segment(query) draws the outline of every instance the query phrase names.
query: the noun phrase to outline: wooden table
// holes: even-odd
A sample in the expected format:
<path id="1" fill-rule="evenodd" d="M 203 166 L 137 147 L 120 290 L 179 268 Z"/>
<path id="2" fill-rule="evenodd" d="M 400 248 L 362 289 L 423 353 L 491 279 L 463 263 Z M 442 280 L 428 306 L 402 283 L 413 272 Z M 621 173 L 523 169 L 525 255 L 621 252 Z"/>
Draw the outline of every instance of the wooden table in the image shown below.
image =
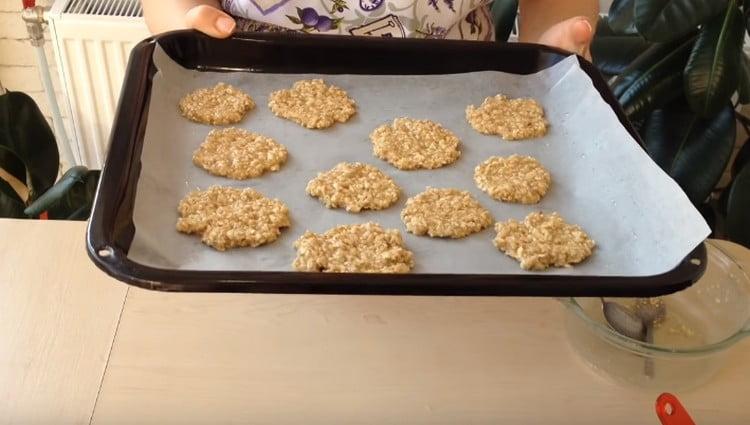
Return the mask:
<path id="1" fill-rule="evenodd" d="M 568 347 L 562 324 L 563 307 L 553 299 L 505 298 L 306 296 L 291 295 L 165 294 L 130 288 L 103 275 L 85 256 L 83 223 L 0 220 L 0 424 L 52 423 L 57 424 L 170 424 L 174 423 L 379 424 L 659 424 L 652 410 L 656 393 L 620 387 L 589 370 Z M 747 396 L 750 392 L 750 343 L 744 341 L 733 348 L 722 371 L 711 382 L 697 390 L 678 394 L 698 424 L 750 424 Z M 750 267 L 750 254 L 740 246 L 729 247 Z"/>

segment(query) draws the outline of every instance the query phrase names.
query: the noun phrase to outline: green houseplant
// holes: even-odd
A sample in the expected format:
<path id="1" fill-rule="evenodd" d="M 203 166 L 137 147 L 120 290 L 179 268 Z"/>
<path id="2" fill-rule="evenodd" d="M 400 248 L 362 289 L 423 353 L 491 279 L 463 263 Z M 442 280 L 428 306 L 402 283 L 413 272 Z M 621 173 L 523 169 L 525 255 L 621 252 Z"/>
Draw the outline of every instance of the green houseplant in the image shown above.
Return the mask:
<path id="1" fill-rule="evenodd" d="M 612 90 L 628 116 L 637 128 L 651 157 L 678 182 L 691 200 L 704 214 L 714 230 L 714 236 L 725 237 L 750 246 L 749 214 L 750 206 L 750 147 L 747 143 L 730 165 L 730 161 L 735 145 L 737 123 L 749 129 L 750 120 L 736 111 L 740 104 L 750 104 L 750 63 L 744 52 L 744 40 L 750 26 L 750 1 L 726 0 L 614 0 L 606 19 L 600 21 L 592 48 L 593 61 L 609 79 Z M 716 187 L 728 166 L 732 170 L 729 184 Z"/>
<path id="2" fill-rule="evenodd" d="M 79 220 L 88 219 L 99 176 L 99 171 L 80 166 L 73 167 L 57 179 L 60 165 L 59 154 L 54 135 L 46 120 L 32 99 L 24 93 L 5 91 L 0 85 L 0 168 L 5 176 L 0 175 L 0 217 L 21 218 L 41 218 Z M 16 184 L 11 186 L 11 180 Z"/>

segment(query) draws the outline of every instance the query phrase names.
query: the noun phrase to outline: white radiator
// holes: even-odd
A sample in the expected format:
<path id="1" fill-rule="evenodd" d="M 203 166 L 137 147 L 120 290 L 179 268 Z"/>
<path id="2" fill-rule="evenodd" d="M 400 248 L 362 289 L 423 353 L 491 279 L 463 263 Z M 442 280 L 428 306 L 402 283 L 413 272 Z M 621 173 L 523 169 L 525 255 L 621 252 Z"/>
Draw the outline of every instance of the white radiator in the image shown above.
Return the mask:
<path id="1" fill-rule="evenodd" d="M 49 25 L 64 96 L 60 101 L 63 107 L 70 112 L 74 134 L 70 135 L 73 152 L 79 162 L 91 168 L 101 168 L 104 161 L 112 123 L 129 55 L 133 46 L 149 35 L 142 17 L 142 11 L 139 0 L 56 0 L 48 15 Z"/>

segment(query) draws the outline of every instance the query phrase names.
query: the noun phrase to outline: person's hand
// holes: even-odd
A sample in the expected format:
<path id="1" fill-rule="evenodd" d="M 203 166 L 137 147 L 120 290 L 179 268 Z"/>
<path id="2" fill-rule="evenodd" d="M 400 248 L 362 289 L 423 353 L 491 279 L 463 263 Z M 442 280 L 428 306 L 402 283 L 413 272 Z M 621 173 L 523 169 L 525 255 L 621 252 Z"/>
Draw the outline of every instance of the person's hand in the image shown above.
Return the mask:
<path id="1" fill-rule="evenodd" d="M 230 36 L 234 31 L 236 24 L 235 20 L 229 15 L 217 8 L 207 5 L 199 5 L 189 9 L 185 16 L 185 22 L 188 27 L 202 32 L 210 36 L 218 38 L 225 38 Z"/>
<path id="2" fill-rule="evenodd" d="M 587 18 L 582 16 L 568 19 L 558 23 L 548 28 L 539 38 L 538 43 L 563 49 L 580 55 L 591 60 L 589 47 L 594 35 L 594 29 Z"/>

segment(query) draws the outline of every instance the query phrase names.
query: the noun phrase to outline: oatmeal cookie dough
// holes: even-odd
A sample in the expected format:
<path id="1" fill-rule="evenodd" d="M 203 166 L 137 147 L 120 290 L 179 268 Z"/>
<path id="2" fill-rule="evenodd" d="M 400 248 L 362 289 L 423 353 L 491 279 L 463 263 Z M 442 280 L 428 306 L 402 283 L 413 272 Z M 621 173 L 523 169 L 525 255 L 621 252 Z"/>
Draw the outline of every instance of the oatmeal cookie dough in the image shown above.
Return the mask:
<path id="1" fill-rule="evenodd" d="M 276 116 L 290 120 L 310 129 L 320 129 L 327 128 L 337 123 L 343 123 L 349 120 L 356 112 L 356 104 L 343 89 L 326 83 L 320 79 L 296 81 L 292 88 L 279 90 L 270 94 L 268 104 L 269 108 Z"/>
<path id="2" fill-rule="evenodd" d="M 281 233 L 280 228 L 290 227 L 289 211 L 286 205 L 277 199 L 269 199 L 256 190 L 249 188 L 242 189 L 226 187 L 214 186 L 206 190 L 192 191 L 181 200 L 178 207 L 179 217 L 176 228 L 179 232 L 201 235 L 202 242 L 220 251 L 240 247 L 256 247 L 276 240 Z"/>
<path id="3" fill-rule="evenodd" d="M 551 182 L 551 175 L 534 157 L 515 155 L 507 157 L 493 156 L 476 167 L 474 171 L 474 180 L 478 188 L 489 194 L 493 199 L 509 202 L 527 204 L 538 203 L 548 192 Z"/>
<path id="4" fill-rule="evenodd" d="M 473 105 L 468 106 L 466 110 L 466 119 L 473 128 L 482 134 L 493 135 L 499 135 L 506 140 L 518 140 L 539 137 L 546 135 L 548 124 L 544 116 L 544 110 L 538 102 L 530 98 L 509 98 L 503 95 L 497 95 L 485 99 L 481 106 L 477 107 Z"/>
<path id="5" fill-rule="evenodd" d="M 375 129 L 370 136 L 373 146 L 373 154 L 379 158 L 387 161 L 396 167 L 403 170 L 426 169 L 434 169 L 453 163 L 460 157 L 459 140 L 456 135 L 436 122 L 402 117 L 394 120 L 392 124 L 385 124 Z"/>
<path id="6" fill-rule="evenodd" d="M 496 247 L 507 255 L 519 261 L 522 268 L 526 270 L 544 270 L 550 267 L 568 267 L 574 264 L 582 262 L 592 254 L 595 243 L 579 226 L 566 223 L 557 213 L 547 214 L 539 212 L 531 213 L 521 222 L 511 219 L 505 222 L 500 222 L 495 225 L 497 235 L 493 242 Z"/>
<path id="7" fill-rule="evenodd" d="M 343 162 L 338 164 L 331 170 L 321 173 L 307 184 L 306 190 L 309 195 L 319 198 L 328 208 L 339 208 L 343 207 L 350 212 L 359 212 L 364 209 L 373 210 L 379 210 L 387 208 L 397 201 L 401 190 L 392 179 L 380 170 L 372 165 L 361 163 L 351 163 Z"/>
<path id="8" fill-rule="evenodd" d="M 322 234 L 318 234 L 308 231 L 303 234 L 294 244 L 297 251 L 297 256 L 293 264 L 294 268 L 299 271 L 314 272 L 349 272 L 372 273 L 407 273 L 413 268 L 414 264 L 412 252 L 405 248 L 402 238 L 398 230 L 392 229 L 384 229 L 378 224 L 370 222 L 365 224 L 345 225 L 337 226 Z"/>
<path id="9" fill-rule="evenodd" d="M 235 124 L 241 121 L 247 113 L 255 107 L 255 103 L 251 97 L 237 88 L 225 83 L 219 83 L 211 88 L 205 88 L 199 89 L 187 95 L 181 99 L 178 106 L 181 114 L 186 118 L 192 121 L 204 124 L 219 125 Z"/>
<path id="10" fill-rule="evenodd" d="M 405 208 L 401 211 L 401 218 L 408 231 L 416 235 L 427 235 L 431 237 L 461 238 L 484 229 L 492 223 L 493 219 L 489 211 L 484 208 L 469 192 L 455 189 L 445 189 L 427 188 L 427 190 L 407 200 Z"/>
<path id="11" fill-rule="evenodd" d="M 260 176 L 268 171 L 278 171 L 280 167 L 287 159 L 288 153 L 286 148 L 272 139 L 243 129 L 235 128 L 213 129 L 193 155 L 193 161 L 195 165 L 215 175 L 241 180 Z"/>

